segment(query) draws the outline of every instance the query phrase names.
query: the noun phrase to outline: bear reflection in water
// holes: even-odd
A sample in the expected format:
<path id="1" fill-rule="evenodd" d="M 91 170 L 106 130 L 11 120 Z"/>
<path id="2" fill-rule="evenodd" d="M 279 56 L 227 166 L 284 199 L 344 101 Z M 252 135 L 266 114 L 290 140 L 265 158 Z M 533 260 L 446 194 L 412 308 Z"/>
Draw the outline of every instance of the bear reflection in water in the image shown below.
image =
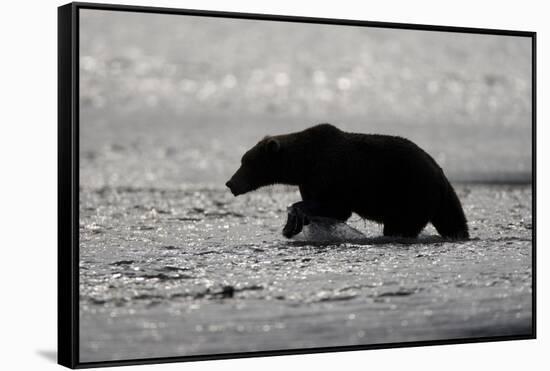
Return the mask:
<path id="1" fill-rule="evenodd" d="M 460 201 L 443 171 L 431 156 L 411 141 L 395 136 L 347 133 L 329 124 L 320 124 L 296 133 L 265 137 L 243 155 L 240 167 L 226 184 L 232 193 L 237 196 L 271 184 L 298 185 L 302 200 L 289 207 L 287 221 L 282 234 L 288 238 L 295 236 L 314 220 L 333 220 L 332 227 L 338 225 L 337 221 L 345 222 L 354 212 L 363 218 L 383 224 L 383 236 L 416 237 L 430 221 L 441 236 L 454 239 L 465 239 L 469 238 L 467 222 Z"/>

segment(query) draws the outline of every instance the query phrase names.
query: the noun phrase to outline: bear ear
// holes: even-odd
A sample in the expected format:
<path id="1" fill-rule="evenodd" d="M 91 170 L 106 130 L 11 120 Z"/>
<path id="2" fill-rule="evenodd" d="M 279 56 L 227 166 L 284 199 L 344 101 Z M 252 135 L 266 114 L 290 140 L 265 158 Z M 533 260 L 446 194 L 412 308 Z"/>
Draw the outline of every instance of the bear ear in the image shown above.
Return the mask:
<path id="1" fill-rule="evenodd" d="M 268 138 L 266 142 L 266 147 L 269 152 L 277 153 L 280 149 L 280 141 L 274 138 Z"/>

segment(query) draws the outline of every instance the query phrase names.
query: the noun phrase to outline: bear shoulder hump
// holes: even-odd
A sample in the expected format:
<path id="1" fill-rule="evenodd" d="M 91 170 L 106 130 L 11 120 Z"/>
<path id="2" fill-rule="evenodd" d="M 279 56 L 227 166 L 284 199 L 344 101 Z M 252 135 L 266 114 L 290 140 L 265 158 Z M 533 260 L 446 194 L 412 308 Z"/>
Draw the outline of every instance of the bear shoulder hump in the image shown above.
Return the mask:
<path id="1" fill-rule="evenodd" d="M 323 133 L 332 134 L 342 132 L 337 127 L 329 123 L 322 123 L 316 125 L 309 128 L 309 130 L 319 133 Z"/>

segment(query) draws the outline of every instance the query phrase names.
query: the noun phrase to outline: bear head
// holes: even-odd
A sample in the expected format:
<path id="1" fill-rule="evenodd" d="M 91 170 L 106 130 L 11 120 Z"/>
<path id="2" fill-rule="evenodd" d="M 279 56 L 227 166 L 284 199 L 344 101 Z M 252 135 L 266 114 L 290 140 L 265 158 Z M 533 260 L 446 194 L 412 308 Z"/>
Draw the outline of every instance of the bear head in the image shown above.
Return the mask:
<path id="1" fill-rule="evenodd" d="M 276 183 L 278 179 L 278 175 L 282 160 L 281 153 L 281 145 L 280 140 L 274 137 L 266 137 L 249 150 L 242 156 L 240 168 L 235 173 L 226 184 L 234 196 L 236 196 L 258 189 L 258 188 Z"/>

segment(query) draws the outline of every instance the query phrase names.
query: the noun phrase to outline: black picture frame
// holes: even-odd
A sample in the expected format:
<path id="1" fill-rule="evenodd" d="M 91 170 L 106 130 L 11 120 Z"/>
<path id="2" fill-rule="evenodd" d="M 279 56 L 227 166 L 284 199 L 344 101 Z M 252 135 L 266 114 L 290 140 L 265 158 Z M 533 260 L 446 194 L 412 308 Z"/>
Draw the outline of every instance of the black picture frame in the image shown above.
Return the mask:
<path id="1" fill-rule="evenodd" d="M 58 363 L 69 368 L 82 368 L 208 360 L 330 352 L 453 344 L 532 339 L 536 339 L 536 118 L 536 32 L 492 29 L 381 22 L 260 14 L 166 8 L 76 2 L 58 7 Z M 133 359 L 115 361 L 79 362 L 79 51 L 79 11 L 83 9 L 90 9 L 120 12 L 154 13 L 257 20 L 355 26 L 400 29 L 515 36 L 530 38 L 532 43 L 532 205 L 533 220 L 532 287 L 532 333 L 527 335 L 503 336 L 380 344 L 372 345 L 342 346 L 301 349 L 286 349 L 241 353 L 231 353 L 159 358 Z"/>

